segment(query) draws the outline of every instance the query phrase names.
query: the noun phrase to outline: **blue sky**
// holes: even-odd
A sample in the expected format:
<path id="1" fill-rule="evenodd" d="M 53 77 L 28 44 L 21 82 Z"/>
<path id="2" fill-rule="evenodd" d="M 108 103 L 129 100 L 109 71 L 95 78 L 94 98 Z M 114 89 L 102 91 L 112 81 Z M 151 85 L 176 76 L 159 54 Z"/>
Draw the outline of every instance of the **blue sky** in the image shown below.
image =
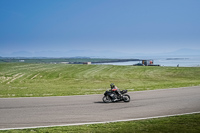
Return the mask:
<path id="1" fill-rule="evenodd" d="M 169 52 L 184 48 L 195 49 L 200 49 L 200 0 L 0 0 L 0 54 L 8 54 L 19 51 L 37 52 L 44 51 L 61 51 L 63 52 L 73 50 L 112 51 L 127 53 L 160 53 Z"/>

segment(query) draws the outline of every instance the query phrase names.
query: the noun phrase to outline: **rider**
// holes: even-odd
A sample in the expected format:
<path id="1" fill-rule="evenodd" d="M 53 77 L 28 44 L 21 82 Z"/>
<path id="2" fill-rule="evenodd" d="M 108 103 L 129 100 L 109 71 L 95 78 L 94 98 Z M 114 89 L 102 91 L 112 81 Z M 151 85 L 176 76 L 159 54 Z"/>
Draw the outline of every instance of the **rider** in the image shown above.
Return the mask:
<path id="1" fill-rule="evenodd" d="M 114 85 L 116 84 L 112 83 L 110 84 L 111 90 L 111 91 L 116 92 L 117 96 L 120 95 L 121 95 L 120 90 L 121 89 L 116 88 L 118 87 Z"/>

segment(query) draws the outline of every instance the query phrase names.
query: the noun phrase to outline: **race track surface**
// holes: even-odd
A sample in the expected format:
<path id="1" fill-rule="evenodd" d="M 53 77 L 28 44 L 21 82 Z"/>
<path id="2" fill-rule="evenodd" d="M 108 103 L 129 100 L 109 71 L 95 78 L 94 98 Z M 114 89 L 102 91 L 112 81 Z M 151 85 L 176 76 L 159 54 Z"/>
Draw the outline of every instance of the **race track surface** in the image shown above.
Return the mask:
<path id="1" fill-rule="evenodd" d="M 131 101 L 128 103 L 120 102 L 107 104 L 102 102 L 103 94 L 99 95 L 70 96 L 52 97 L 21 98 L 0 98 L 0 129 L 13 128 L 31 127 L 42 126 L 61 125 L 79 123 L 102 122 L 109 121 L 124 120 L 129 119 L 150 117 L 159 116 L 179 114 L 185 113 L 196 112 L 200 112 L 200 85 L 195 87 L 189 87 L 149 91 L 131 92 L 127 93 L 131 96 Z"/>

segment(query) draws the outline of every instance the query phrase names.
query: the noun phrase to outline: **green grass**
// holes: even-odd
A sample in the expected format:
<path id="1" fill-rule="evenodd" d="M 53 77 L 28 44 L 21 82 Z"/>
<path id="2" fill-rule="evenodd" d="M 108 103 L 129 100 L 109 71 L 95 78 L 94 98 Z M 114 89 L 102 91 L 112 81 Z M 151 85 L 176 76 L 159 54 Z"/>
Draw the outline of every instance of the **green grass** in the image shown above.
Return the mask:
<path id="1" fill-rule="evenodd" d="M 105 90 L 109 88 L 109 83 L 114 83 L 121 89 L 127 89 L 130 91 L 135 91 L 148 90 L 170 88 L 182 87 L 191 86 L 200 86 L 200 67 L 157 67 L 125 66 L 103 65 L 96 65 L 54 64 L 42 64 L 20 63 L 0 63 L 0 97 L 32 97 L 55 96 L 77 95 L 96 94 L 102 94 Z"/>
<path id="2" fill-rule="evenodd" d="M 14 130 L 0 131 L 0 132 L 5 133 L 19 133 L 17 132 L 24 133 L 28 133 L 26 132 L 35 133 L 59 133 L 63 132 L 70 133 L 111 133 L 109 132 L 118 133 L 199 133 L 200 131 L 200 114 L 193 114 L 191 115 L 187 115 L 171 117 L 153 119 L 143 120 L 138 121 L 118 122 L 114 123 L 98 124 L 89 125 L 75 126 L 55 127 L 49 128 L 26 129 L 22 130 Z"/>

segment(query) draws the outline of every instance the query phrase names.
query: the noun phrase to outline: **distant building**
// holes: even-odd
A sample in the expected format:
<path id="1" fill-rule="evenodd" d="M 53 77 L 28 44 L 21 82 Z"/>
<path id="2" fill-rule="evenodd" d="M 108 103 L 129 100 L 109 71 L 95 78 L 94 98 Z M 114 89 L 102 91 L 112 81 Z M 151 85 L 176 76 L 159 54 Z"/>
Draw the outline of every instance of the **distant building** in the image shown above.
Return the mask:
<path id="1" fill-rule="evenodd" d="M 90 64 L 92 63 L 90 62 L 83 62 L 83 64 L 91 65 Z"/>
<path id="2" fill-rule="evenodd" d="M 19 60 L 19 62 L 25 62 L 25 60 Z"/>
<path id="3" fill-rule="evenodd" d="M 154 65 L 153 64 L 153 60 L 142 60 L 142 64 L 146 66 Z"/>
<path id="4" fill-rule="evenodd" d="M 154 64 L 153 60 L 142 60 L 142 65 L 145 66 L 161 66 L 158 64 Z"/>
<path id="5" fill-rule="evenodd" d="M 69 62 L 59 62 L 62 64 L 69 64 Z"/>

